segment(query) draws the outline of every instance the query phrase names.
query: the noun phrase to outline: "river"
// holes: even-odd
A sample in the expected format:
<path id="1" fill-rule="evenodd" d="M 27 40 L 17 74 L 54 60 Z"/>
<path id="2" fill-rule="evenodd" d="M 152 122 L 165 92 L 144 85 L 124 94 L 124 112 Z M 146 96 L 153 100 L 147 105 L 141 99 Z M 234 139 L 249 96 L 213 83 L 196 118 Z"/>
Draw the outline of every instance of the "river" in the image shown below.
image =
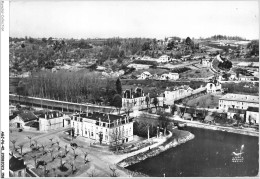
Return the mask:
<path id="1" fill-rule="evenodd" d="M 259 138 L 255 137 L 213 130 L 201 129 L 189 127 L 185 129 L 196 135 L 194 139 L 178 146 L 170 149 L 154 157 L 145 160 L 141 162 L 128 167 L 127 169 L 143 173 L 153 177 L 161 177 L 165 174 L 166 177 L 215 177 L 219 176 L 223 177 L 246 176 L 255 176 L 258 174 L 259 166 L 259 143 L 258 145 Z M 238 152 L 244 143 L 244 154 L 241 155 L 244 159 L 243 162 L 232 162 L 232 152 Z"/>

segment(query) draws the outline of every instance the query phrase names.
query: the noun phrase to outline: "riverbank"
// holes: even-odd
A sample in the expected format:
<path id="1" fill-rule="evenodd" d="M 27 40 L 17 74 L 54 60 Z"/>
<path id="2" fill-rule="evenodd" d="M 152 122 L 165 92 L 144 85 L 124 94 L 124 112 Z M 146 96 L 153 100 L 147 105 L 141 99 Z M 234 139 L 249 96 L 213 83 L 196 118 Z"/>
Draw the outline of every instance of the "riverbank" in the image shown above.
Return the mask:
<path id="1" fill-rule="evenodd" d="M 192 127 L 200 128 L 204 129 L 215 130 L 222 131 L 226 132 L 239 134 L 244 135 L 259 137 L 259 132 L 246 130 L 244 129 L 237 129 L 228 127 L 213 125 L 197 123 L 192 123 L 188 122 L 187 125 L 187 126 Z"/>
<path id="2" fill-rule="evenodd" d="M 169 149 L 169 148 L 176 147 L 176 146 L 186 142 L 193 139 L 195 136 L 191 133 L 187 131 L 181 131 L 183 134 L 183 132 L 187 133 L 183 136 L 179 138 L 175 138 L 174 134 L 171 138 L 168 138 L 165 142 L 158 146 L 151 149 L 151 148 L 143 152 L 139 153 L 136 155 L 124 159 L 118 163 L 116 164 L 120 167 L 122 167 L 124 168 L 142 161 L 148 158 L 153 157 Z"/>
<path id="3" fill-rule="evenodd" d="M 223 131 L 231 133 L 239 134 L 243 135 L 254 136 L 259 137 L 259 131 L 247 129 L 240 129 L 232 127 L 227 127 L 218 125 L 214 125 L 198 122 L 200 121 L 195 121 L 185 120 L 179 116 L 177 115 L 174 116 L 169 119 L 171 119 L 175 122 L 177 122 L 186 123 L 187 125 L 188 126 L 197 128 L 201 128 L 205 129 L 214 130 Z M 147 113 L 146 114 L 148 115 L 155 118 L 158 118 L 158 115 Z"/>

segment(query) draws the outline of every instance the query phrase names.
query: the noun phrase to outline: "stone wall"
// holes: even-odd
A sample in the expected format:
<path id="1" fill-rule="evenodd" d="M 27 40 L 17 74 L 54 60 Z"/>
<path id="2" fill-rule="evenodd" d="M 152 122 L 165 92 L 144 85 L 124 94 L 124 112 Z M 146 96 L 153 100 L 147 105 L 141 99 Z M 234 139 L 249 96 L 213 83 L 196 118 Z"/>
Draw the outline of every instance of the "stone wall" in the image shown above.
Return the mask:
<path id="1" fill-rule="evenodd" d="M 168 149 L 176 146 L 186 142 L 193 139 L 195 137 L 192 133 L 188 133 L 190 134 L 182 138 L 178 139 L 174 139 L 168 143 L 164 145 L 159 146 L 152 149 L 138 154 L 131 157 L 125 159 L 119 162 L 117 165 L 121 167 L 126 167 L 134 164 L 144 160 L 151 157 L 155 156 Z"/>

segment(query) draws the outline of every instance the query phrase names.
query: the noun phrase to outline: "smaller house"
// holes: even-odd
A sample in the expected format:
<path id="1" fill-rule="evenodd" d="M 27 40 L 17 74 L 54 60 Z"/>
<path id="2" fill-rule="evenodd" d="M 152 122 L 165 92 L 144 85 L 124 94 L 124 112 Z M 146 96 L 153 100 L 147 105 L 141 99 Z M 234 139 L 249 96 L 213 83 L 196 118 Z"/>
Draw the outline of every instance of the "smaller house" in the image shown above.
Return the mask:
<path id="1" fill-rule="evenodd" d="M 14 118 L 10 121 L 11 126 L 16 128 L 25 129 L 30 128 L 32 124 L 38 121 L 38 118 L 33 112 L 26 110 L 21 113 L 20 113 Z"/>
<path id="2" fill-rule="evenodd" d="M 126 67 L 131 68 L 135 68 L 137 70 L 145 69 L 149 69 L 152 65 L 138 64 L 133 63 L 131 64 L 130 64 Z"/>
<path id="3" fill-rule="evenodd" d="M 152 74 L 147 71 L 146 71 L 142 73 L 140 77 L 140 79 L 148 79 L 153 76 L 152 75 Z"/>
<path id="4" fill-rule="evenodd" d="M 167 55 L 162 55 L 159 59 L 155 60 L 159 63 L 168 63 L 170 59 L 171 58 Z"/>
<path id="5" fill-rule="evenodd" d="M 254 76 L 249 76 L 239 75 L 238 80 L 241 81 L 253 81 L 254 80 Z"/>
<path id="6" fill-rule="evenodd" d="M 99 71 L 105 71 L 106 69 L 106 67 L 101 66 L 97 66 L 96 70 Z"/>
<path id="7" fill-rule="evenodd" d="M 202 67 L 208 67 L 209 68 L 211 64 L 211 62 L 212 60 L 207 58 L 205 59 L 200 60 L 202 61 Z"/>
<path id="8" fill-rule="evenodd" d="M 23 159 L 21 158 L 17 158 L 14 156 L 12 156 L 9 160 L 9 171 L 10 177 L 26 177 L 26 166 Z"/>
<path id="9" fill-rule="evenodd" d="M 237 74 L 233 72 L 231 72 L 230 75 L 229 80 L 234 81 L 232 80 L 237 80 L 238 78 L 237 79 Z"/>
<path id="10" fill-rule="evenodd" d="M 207 89 L 207 93 L 211 93 L 222 92 L 223 91 L 222 88 L 221 84 L 218 82 L 216 83 L 207 83 L 206 87 Z"/>
<path id="11" fill-rule="evenodd" d="M 246 110 L 242 109 L 232 108 L 228 108 L 227 117 L 230 119 L 234 119 L 235 114 L 240 116 L 243 121 L 245 118 Z"/>
<path id="12" fill-rule="evenodd" d="M 259 124 L 259 108 L 257 107 L 248 107 L 248 109 L 246 111 L 246 123 L 255 124 Z"/>
<path id="13" fill-rule="evenodd" d="M 171 73 L 167 74 L 163 74 L 160 76 L 160 80 L 175 80 L 179 79 L 179 74 L 177 73 Z"/>

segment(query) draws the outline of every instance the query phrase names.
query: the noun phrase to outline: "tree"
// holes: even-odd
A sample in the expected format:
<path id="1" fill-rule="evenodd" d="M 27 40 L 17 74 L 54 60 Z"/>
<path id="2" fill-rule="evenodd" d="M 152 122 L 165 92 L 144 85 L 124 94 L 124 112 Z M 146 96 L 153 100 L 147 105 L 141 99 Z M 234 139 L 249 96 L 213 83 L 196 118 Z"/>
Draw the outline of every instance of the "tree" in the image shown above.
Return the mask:
<path id="1" fill-rule="evenodd" d="M 162 127 L 163 129 L 164 127 L 164 134 L 166 137 L 166 130 L 170 122 L 169 116 L 170 115 L 164 112 L 161 112 L 158 118 L 158 120 L 160 123 Z"/>
<path id="2" fill-rule="evenodd" d="M 192 43 L 192 39 L 191 41 L 190 37 L 187 37 L 185 41 L 186 44 L 189 45 Z"/>
<path id="3" fill-rule="evenodd" d="M 16 140 L 11 140 L 11 142 L 13 145 L 13 150 L 16 150 L 15 144 L 16 142 Z"/>
<path id="4" fill-rule="evenodd" d="M 157 112 L 157 106 L 159 102 L 157 97 L 156 96 L 153 100 L 153 103 L 156 109 Z"/>
<path id="5" fill-rule="evenodd" d="M 47 43 L 47 39 L 46 38 L 42 38 L 42 42 Z"/>
<path id="6" fill-rule="evenodd" d="M 116 82 L 116 86 L 117 94 L 122 95 L 122 87 L 120 79 L 118 78 Z"/>
<path id="7" fill-rule="evenodd" d="M 32 136 L 27 136 L 27 137 L 30 141 L 30 148 L 32 146 L 31 142 Z"/>
<path id="8" fill-rule="evenodd" d="M 109 176 L 113 177 L 117 177 L 118 175 L 119 174 L 115 171 L 118 170 L 114 167 L 109 166 L 109 168 L 112 172 L 113 173 Z"/>
<path id="9" fill-rule="evenodd" d="M 103 137 L 103 133 L 101 132 L 99 132 L 99 138 L 100 146 L 102 143 Z"/>
<path id="10" fill-rule="evenodd" d="M 147 105 L 147 109 L 149 106 L 150 98 L 147 96 L 146 95 L 145 100 Z"/>
<path id="11" fill-rule="evenodd" d="M 117 153 L 120 146 L 121 146 L 120 139 L 122 138 L 122 134 L 120 128 L 121 127 L 115 127 L 110 134 L 111 142 L 110 142 L 113 147 L 113 143 L 115 145 L 116 151 Z"/>
<path id="12" fill-rule="evenodd" d="M 22 148 L 23 150 L 24 145 L 22 144 L 20 144 L 18 145 L 20 149 L 21 155 L 23 155 Z"/>
<path id="13" fill-rule="evenodd" d="M 171 106 L 171 112 L 174 116 L 175 111 L 179 110 L 178 109 L 178 108 L 175 104 Z"/>
<path id="14" fill-rule="evenodd" d="M 120 111 L 122 107 L 122 97 L 118 94 L 116 94 L 113 99 L 113 106 L 117 108 L 118 110 L 118 114 L 120 114 Z"/>

